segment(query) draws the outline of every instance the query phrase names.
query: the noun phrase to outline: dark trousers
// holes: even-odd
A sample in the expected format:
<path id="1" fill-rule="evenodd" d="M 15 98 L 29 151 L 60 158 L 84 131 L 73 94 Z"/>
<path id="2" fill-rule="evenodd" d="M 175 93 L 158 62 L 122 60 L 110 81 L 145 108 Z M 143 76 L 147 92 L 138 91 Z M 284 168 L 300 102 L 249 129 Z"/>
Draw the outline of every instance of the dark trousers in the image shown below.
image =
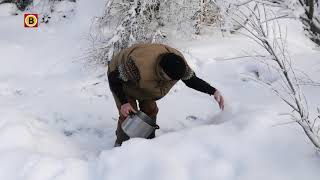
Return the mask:
<path id="1" fill-rule="evenodd" d="M 151 100 L 141 100 L 143 101 L 138 101 L 139 104 L 139 109 L 146 114 L 155 121 L 159 110 L 155 101 Z M 122 143 L 123 142 L 130 139 L 128 135 L 127 136 L 121 127 L 122 122 L 123 123 L 126 118 L 121 114 L 120 109 L 121 106 L 116 97 L 115 99 L 119 114 L 118 124 L 117 127 L 116 134 L 117 138 L 116 140 L 116 144 L 121 145 Z M 138 100 L 136 100 L 132 98 L 128 98 L 128 101 L 135 110 L 138 110 L 137 101 Z M 150 139 L 151 139 L 155 137 L 155 131 L 147 138 Z"/>

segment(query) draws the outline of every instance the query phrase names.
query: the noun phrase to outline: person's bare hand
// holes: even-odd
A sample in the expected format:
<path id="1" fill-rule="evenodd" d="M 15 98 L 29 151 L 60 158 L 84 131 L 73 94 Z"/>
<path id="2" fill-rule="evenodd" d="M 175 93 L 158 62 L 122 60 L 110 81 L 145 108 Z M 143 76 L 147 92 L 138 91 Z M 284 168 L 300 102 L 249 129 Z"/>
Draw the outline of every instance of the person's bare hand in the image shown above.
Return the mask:
<path id="1" fill-rule="evenodd" d="M 136 113 L 136 110 L 132 107 L 130 103 L 126 103 L 126 104 L 121 105 L 120 111 L 123 116 L 126 117 L 131 113 L 129 112 L 133 112 Z"/>
<path id="2" fill-rule="evenodd" d="M 221 110 L 224 110 L 224 99 L 220 92 L 217 90 L 216 90 L 213 96 L 214 96 L 215 99 L 218 103 Z"/>

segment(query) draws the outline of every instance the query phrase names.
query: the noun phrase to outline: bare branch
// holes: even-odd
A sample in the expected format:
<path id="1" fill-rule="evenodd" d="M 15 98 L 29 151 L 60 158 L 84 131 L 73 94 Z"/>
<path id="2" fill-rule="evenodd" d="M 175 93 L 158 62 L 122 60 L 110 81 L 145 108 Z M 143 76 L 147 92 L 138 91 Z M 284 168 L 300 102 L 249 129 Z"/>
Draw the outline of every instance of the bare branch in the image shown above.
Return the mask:
<path id="1" fill-rule="evenodd" d="M 248 18 L 248 24 L 242 24 L 237 21 L 248 33 L 246 36 L 253 40 L 267 51 L 271 55 L 269 56 L 278 67 L 275 67 L 266 61 L 265 55 L 251 56 L 254 59 L 258 59 L 267 65 L 268 69 L 271 68 L 275 69 L 281 80 L 279 84 L 281 88 L 279 86 L 275 86 L 271 83 L 258 77 L 254 78 L 250 76 L 248 78 L 260 84 L 262 84 L 268 87 L 284 102 L 294 110 L 295 116 L 292 112 L 292 119 L 300 125 L 316 149 L 320 150 L 320 139 L 317 134 L 320 128 L 320 125 L 316 128 L 316 121 L 320 118 L 316 118 L 311 122 L 309 119 L 309 104 L 300 86 L 303 82 L 311 84 L 310 78 L 304 73 L 299 73 L 304 75 L 304 78 L 309 81 L 305 81 L 297 75 L 288 51 L 287 50 L 287 45 L 286 41 L 287 37 L 287 33 L 283 36 L 282 32 L 283 32 L 277 19 L 276 13 L 270 10 L 270 13 L 274 16 L 268 19 L 267 10 L 264 2 L 262 6 L 263 10 L 262 12 L 259 7 L 255 11 L 247 6 L 244 6 L 253 14 L 249 17 L 240 11 L 240 15 L 245 16 L 239 19 L 244 19 Z M 268 23 L 270 19 L 274 20 L 272 30 L 273 40 L 268 39 L 269 35 L 271 35 L 269 31 L 269 25 Z M 263 16 L 264 20 L 261 19 Z"/>
<path id="2" fill-rule="evenodd" d="M 251 58 L 256 57 L 261 58 L 265 58 L 268 56 L 262 55 L 245 55 L 247 56 L 242 56 L 227 58 L 217 58 L 214 60 L 218 61 L 222 61 L 237 60 L 241 60 L 245 58 Z"/>

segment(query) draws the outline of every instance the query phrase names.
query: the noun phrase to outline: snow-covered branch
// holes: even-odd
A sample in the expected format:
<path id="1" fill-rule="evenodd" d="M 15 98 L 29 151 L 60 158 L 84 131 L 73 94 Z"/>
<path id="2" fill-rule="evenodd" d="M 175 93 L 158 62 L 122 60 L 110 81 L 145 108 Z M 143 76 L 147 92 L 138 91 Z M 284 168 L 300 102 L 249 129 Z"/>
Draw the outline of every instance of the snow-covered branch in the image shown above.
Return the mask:
<path id="1" fill-rule="evenodd" d="M 267 16 L 275 16 L 271 10 L 260 4 L 256 4 L 254 8 L 247 6 L 250 14 L 248 15 L 241 11 L 238 12 L 233 16 L 238 18 L 233 20 L 247 32 L 246 36 L 252 39 L 264 49 L 268 53 L 270 58 L 259 58 L 259 56 L 254 56 L 265 62 L 269 68 L 275 69 L 280 78 L 277 82 L 271 83 L 258 77 L 254 80 L 269 87 L 283 101 L 294 111 L 291 114 L 292 119 L 299 124 L 316 149 L 320 151 L 320 138 L 319 134 L 320 124 L 318 123 L 319 115 L 315 118 L 310 118 L 310 112 L 307 100 L 301 87 L 304 83 L 316 86 L 317 84 L 310 80 L 306 73 L 300 72 L 296 70 L 288 52 L 286 48 L 286 40 L 282 30 L 278 22 L 274 20 L 272 24 L 270 24 L 266 20 L 271 18 Z M 238 19 L 247 19 L 247 23 Z M 320 112 L 318 108 L 318 114 Z"/>

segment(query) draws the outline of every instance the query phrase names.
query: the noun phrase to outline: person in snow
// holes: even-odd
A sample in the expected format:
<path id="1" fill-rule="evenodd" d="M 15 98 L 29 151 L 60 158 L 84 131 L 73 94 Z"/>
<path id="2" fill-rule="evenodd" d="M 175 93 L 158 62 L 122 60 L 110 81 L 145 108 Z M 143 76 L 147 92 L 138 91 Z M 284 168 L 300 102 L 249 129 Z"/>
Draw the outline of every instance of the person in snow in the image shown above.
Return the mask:
<path id="1" fill-rule="evenodd" d="M 116 55 L 111 60 L 108 67 L 108 73 L 109 85 L 114 97 L 119 113 L 119 118 L 116 133 L 117 140 L 116 138 L 115 146 L 120 146 L 122 142 L 128 140 L 129 138 L 122 129 L 121 125 L 129 114 L 131 112 L 135 112 L 138 110 L 137 103 L 138 100 L 140 110 L 156 121 L 158 110 L 156 102 L 158 100 L 165 96 L 174 85 L 181 79 L 188 87 L 213 96 L 218 103 L 220 108 L 223 110 L 224 106 L 224 99 L 218 90 L 213 87 L 208 83 L 196 76 L 193 70 L 190 68 L 182 54 L 177 50 L 166 45 L 160 44 L 138 44 L 129 48 L 122 50 Z M 155 131 L 147 138 L 151 139 L 155 137 Z"/>

